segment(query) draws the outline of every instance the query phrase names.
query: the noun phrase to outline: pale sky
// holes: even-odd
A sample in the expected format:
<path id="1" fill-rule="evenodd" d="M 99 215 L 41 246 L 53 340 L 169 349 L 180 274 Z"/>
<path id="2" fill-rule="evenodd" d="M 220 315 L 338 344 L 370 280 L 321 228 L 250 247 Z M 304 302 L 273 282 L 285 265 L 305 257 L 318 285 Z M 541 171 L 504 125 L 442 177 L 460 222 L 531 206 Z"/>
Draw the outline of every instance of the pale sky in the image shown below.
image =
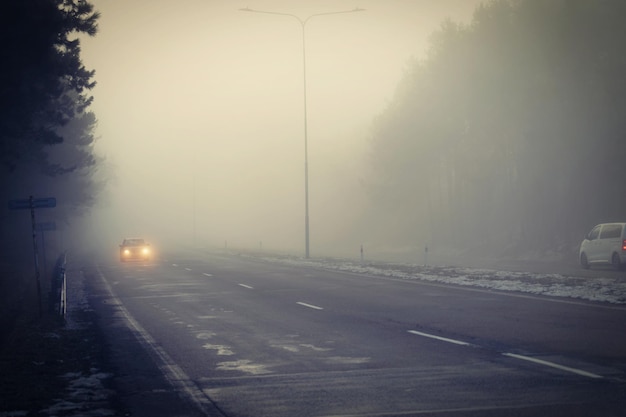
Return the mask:
<path id="1" fill-rule="evenodd" d="M 306 25 L 307 103 L 311 245 L 312 254 L 334 244 L 345 245 L 343 231 L 365 203 L 358 181 L 363 177 L 370 127 L 375 117 L 384 110 L 411 59 L 424 57 L 429 36 L 447 18 L 468 24 L 479 0 L 228 0 L 134 1 L 122 0 L 92 0 L 101 15 L 97 37 L 83 40 L 82 55 L 86 67 L 96 70 L 93 110 L 99 120 L 97 149 L 115 169 L 115 176 L 94 216 L 114 239 L 130 236 L 194 238 L 211 244 L 232 246 L 273 248 L 304 251 L 304 142 L 302 40 L 300 23 L 292 17 L 239 11 L 243 8 L 292 14 L 304 19 L 313 14 L 363 8 L 362 12 L 312 17 Z M 367 231 L 354 239 L 367 240 Z"/>

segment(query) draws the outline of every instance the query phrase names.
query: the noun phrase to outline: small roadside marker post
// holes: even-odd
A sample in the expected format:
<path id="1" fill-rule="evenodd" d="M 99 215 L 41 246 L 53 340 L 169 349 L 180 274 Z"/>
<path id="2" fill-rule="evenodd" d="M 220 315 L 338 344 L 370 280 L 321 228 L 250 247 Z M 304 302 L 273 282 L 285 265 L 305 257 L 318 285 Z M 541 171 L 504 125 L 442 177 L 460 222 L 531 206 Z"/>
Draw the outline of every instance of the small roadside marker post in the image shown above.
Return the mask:
<path id="1" fill-rule="evenodd" d="M 42 316 L 41 290 L 40 279 L 36 233 L 37 227 L 35 219 L 35 208 L 51 208 L 56 207 L 56 198 L 44 198 L 34 199 L 31 195 L 28 199 L 14 200 L 10 200 L 8 203 L 8 208 L 12 210 L 25 209 L 30 209 L 31 215 L 32 232 L 34 252 L 34 258 L 36 279 L 37 295 L 39 317 L 41 318 Z"/>
<path id="2" fill-rule="evenodd" d="M 56 230 L 56 222 L 45 222 L 43 223 L 36 223 L 36 230 L 41 232 L 42 251 L 43 259 L 43 266 L 44 276 L 47 276 L 47 261 L 46 257 L 45 238 L 45 231 L 52 231 Z"/>

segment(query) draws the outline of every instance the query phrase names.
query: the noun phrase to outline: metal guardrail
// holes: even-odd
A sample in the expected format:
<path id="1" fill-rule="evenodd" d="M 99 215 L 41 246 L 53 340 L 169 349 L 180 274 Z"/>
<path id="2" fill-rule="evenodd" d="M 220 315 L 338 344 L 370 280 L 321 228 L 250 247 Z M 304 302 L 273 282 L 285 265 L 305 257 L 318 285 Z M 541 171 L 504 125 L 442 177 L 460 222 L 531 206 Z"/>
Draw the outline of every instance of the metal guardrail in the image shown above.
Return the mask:
<path id="1" fill-rule="evenodd" d="M 64 320 L 66 315 L 67 303 L 66 278 L 66 253 L 63 253 L 57 261 L 54 273 L 52 277 L 50 296 L 51 297 L 50 304 L 52 313 Z"/>

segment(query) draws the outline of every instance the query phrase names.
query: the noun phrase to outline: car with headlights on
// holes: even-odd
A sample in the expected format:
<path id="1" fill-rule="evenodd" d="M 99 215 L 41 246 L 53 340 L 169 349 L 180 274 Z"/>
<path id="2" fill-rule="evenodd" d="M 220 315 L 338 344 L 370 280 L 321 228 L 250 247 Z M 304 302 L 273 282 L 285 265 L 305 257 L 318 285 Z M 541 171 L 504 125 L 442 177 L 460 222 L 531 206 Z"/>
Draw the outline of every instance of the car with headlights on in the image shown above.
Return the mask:
<path id="1" fill-rule="evenodd" d="M 119 246 L 120 256 L 120 260 L 123 262 L 131 260 L 149 260 L 151 257 L 151 249 L 149 244 L 142 238 L 125 238 Z"/>

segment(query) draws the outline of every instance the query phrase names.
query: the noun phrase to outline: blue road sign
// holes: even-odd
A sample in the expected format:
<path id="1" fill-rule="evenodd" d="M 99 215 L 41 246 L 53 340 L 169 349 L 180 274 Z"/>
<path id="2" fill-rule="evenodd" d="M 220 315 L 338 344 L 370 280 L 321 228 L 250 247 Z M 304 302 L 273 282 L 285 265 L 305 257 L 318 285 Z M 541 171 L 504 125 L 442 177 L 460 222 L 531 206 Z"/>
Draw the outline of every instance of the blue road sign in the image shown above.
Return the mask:
<path id="1" fill-rule="evenodd" d="M 13 200 L 8 201 L 8 208 L 12 210 L 18 209 L 41 208 L 51 208 L 56 207 L 56 198 L 52 197 L 48 198 L 27 199 Z"/>

